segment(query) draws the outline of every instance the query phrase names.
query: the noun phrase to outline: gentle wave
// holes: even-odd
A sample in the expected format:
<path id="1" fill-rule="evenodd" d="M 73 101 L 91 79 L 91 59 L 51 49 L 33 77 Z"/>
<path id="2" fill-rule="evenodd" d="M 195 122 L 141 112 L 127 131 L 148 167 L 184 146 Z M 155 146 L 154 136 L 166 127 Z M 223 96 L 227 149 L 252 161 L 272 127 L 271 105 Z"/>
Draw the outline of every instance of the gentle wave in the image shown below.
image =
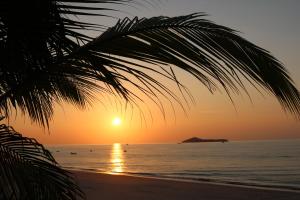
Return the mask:
<path id="1" fill-rule="evenodd" d="M 295 190 L 300 190 L 300 140 L 295 140 L 291 141 L 231 142 L 224 144 L 180 144 L 126 145 L 119 144 L 111 145 L 83 145 L 61 146 L 54 146 L 50 147 L 54 156 L 61 165 L 68 169 L 83 170 L 95 172 L 132 175 L 137 176 L 143 176 L 161 178 L 169 178 L 181 180 L 202 181 L 249 186 L 254 186 Z M 76 151 L 76 155 L 70 153 Z"/>

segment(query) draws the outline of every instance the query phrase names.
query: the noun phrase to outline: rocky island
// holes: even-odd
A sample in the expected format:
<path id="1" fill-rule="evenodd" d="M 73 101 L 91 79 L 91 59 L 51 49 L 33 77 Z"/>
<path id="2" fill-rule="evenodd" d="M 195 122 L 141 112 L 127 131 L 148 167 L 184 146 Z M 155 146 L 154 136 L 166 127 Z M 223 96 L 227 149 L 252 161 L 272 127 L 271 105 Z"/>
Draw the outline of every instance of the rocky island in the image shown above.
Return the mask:
<path id="1" fill-rule="evenodd" d="M 192 137 L 192 138 L 182 141 L 181 143 L 194 143 L 209 142 L 220 142 L 225 143 L 223 142 L 228 142 L 228 140 L 226 139 L 204 139 L 196 137 Z"/>

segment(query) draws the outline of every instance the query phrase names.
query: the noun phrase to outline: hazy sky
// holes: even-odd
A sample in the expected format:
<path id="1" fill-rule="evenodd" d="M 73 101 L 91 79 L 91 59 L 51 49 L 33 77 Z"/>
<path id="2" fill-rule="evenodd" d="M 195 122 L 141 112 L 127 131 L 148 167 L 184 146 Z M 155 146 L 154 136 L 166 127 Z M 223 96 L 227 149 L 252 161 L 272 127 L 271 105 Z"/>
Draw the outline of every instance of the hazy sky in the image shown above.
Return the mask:
<path id="1" fill-rule="evenodd" d="M 219 93 L 212 95 L 195 80 L 191 80 L 183 75 L 183 79 L 190 88 L 196 98 L 196 105 L 191 107 L 187 116 L 175 104 L 176 116 L 175 120 L 171 107 L 166 103 L 167 116 L 165 121 L 157 108 L 150 105 L 153 120 L 148 112 L 144 113 L 146 123 L 142 121 L 137 109 L 124 111 L 123 107 L 109 97 L 105 96 L 99 96 L 105 106 L 96 101 L 94 106 L 88 110 L 80 111 L 69 105 L 58 106 L 50 126 L 50 134 L 20 115 L 9 120 L 16 130 L 23 133 L 27 136 L 36 138 L 43 143 L 56 144 L 79 144 L 84 143 L 101 144 L 118 142 L 127 143 L 154 143 L 177 142 L 192 136 L 197 136 L 207 138 L 226 138 L 234 140 L 247 139 L 267 139 L 300 138 L 300 122 L 285 114 L 275 99 L 267 95 L 263 97 L 256 92 L 250 89 L 252 95 L 253 105 L 245 95 L 235 98 L 237 112 L 226 96 Z M 167 0 L 161 0 L 161 4 L 151 7 L 146 2 L 144 7 L 139 6 L 135 8 L 129 7 L 120 7 L 121 9 L 134 15 L 142 16 L 167 15 L 171 16 L 188 14 L 195 12 L 205 12 L 209 15 L 207 18 L 221 24 L 241 31 L 241 35 L 258 45 L 272 52 L 272 54 L 284 63 L 298 87 L 300 86 L 300 69 L 298 61 L 300 54 L 300 27 L 299 23 L 300 15 L 300 0 Z M 118 127 L 111 126 L 111 122 L 114 116 L 120 116 L 124 122 Z M 114 21 L 110 19 L 97 19 L 98 22 L 108 24 Z M 125 14 L 116 14 L 116 16 L 125 16 Z"/>

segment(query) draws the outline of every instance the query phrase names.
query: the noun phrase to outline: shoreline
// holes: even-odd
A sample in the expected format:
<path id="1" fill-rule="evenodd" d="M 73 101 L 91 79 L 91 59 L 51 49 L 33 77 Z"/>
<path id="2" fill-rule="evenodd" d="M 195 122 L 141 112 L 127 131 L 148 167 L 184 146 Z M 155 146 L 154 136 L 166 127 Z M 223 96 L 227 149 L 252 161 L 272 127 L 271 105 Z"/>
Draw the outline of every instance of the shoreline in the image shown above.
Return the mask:
<path id="1" fill-rule="evenodd" d="M 171 181 L 182 182 L 199 184 L 208 184 L 226 186 L 255 189 L 268 190 L 274 191 L 291 192 L 300 193 L 300 188 L 289 186 L 273 185 L 257 184 L 253 184 L 244 182 L 232 181 L 220 180 L 204 178 L 190 178 L 174 177 L 160 176 L 156 176 L 153 174 L 147 173 L 141 174 L 143 173 L 117 173 L 101 171 L 93 169 L 88 169 L 68 168 L 64 168 L 68 171 L 76 173 L 77 172 L 83 172 L 99 174 L 107 175 L 120 176 L 133 177 L 151 179 L 162 180 Z"/>
<path id="2" fill-rule="evenodd" d="M 80 187 L 85 193 L 88 200 L 105 199 L 131 199 L 129 200 L 142 199 L 148 200 L 153 199 L 169 199 L 180 200 L 187 199 L 224 200 L 259 199 L 263 199 L 267 200 L 271 199 L 288 200 L 300 199 L 300 192 L 294 191 L 275 190 L 268 188 L 244 187 L 244 186 L 225 184 L 218 184 L 210 182 L 199 181 L 195 182 L 178 180 L 155 178 L 157 177 L 142 177 L 126 175 L 115 175 L 102 173 L 73 170 L 69 170 L 73 175 Z"/>

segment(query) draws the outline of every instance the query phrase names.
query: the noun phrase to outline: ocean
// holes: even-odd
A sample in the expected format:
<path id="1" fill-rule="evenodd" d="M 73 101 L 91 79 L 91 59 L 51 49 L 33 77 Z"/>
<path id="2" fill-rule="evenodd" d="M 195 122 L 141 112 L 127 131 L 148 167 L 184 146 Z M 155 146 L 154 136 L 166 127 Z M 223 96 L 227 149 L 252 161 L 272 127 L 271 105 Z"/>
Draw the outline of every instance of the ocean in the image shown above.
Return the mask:
<path id="1" fill-rule="evenodd" d="M 53 155 L 60 165 L 67 169 L 73 169 L 115 174 L 124 174 L 140 176 L 146 176 L 162 178 L 169 178 L 182 180 L 203 181 L 244 185 L 300 190 L 300 140 L 272 140 L 268 141 L 232 141 L 225 143 L 203 143 L 169 144 L 126 144 L 98 145 L 62 145 L 48 146 Z"/>

